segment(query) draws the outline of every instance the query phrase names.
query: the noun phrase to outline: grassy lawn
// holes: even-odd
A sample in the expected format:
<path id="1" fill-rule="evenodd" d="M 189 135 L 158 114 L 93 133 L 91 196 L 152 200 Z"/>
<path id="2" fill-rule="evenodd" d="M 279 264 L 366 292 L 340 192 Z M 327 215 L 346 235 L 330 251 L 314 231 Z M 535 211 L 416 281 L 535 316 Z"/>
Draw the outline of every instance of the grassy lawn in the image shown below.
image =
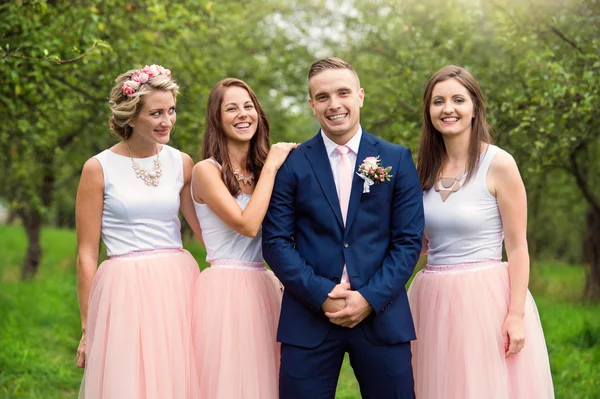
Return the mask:
<path id="1" fill-rule="evenodd" d="M 21 265 L 26 245 L 23 230 L 17 226 L 0 226 L 0 398 L 54 399 L 76 398 L 82 374 L 75 366 L 75 351 L 80 337 L 75 272 L 75 235 L 72 230 L 44 229 L 42 236 L 44 254 L 39 274 L 33 281 L 19 282 Z M 546 262 L 533 265 L 531 287 L 541 315 L 548 346 L 557 399 L 600 399 L 600 305 L 586 305 L 580 299 L 585 277 L 583 268 L 558 263 Z M 338 386 L 337 399 L 360 399 L 357 384 L 349 364 L 345 361 Z M 204 267 L 204 249 L 198 244 L 185 245 Z"/>

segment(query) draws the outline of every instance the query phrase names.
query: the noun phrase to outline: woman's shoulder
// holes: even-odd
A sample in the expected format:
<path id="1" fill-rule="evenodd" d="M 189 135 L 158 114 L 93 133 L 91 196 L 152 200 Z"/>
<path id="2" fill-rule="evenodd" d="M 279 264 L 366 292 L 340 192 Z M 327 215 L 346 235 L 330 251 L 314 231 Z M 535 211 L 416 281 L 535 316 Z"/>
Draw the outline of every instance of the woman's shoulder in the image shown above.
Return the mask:
<path id="1" fill-rule="evenodd" d="M 516 167 L 516 162 L 513 156 L 507 151 L 497 146 L 490 144 L 488 151 L 492 150 L 492 157 L 490 167 L 493 170 L 507 170 Z"/>
<path id="2" fill-rule="evenodd" d="M 194 176 L 201 176 L 208 175 L 210 176 L 218 174 L 220 176 L 221 165 L 217 161 L 212 158 L 208 158 L 203 160 L 196 163 L 193 168 L 193 172 Z"/>
<path id="3" fill-rule="evenodd" d="M 194 167 L 203 168 L 207 168 L 211 169 L 216 167 L 219 171 L 222 167 L 220 163 L 213 158 L 207 158 L 196 163 Z"/>
<path id="4" fill-rule="evenodd" d="M 83 182 L 100 186 L 104 186 L 104 171 L 102 163 L 98 157 L 101 153 L 88 159 L 83 165 L 80 179 L 81 179 L 80 183 Z"/>
<path id="5" fill-rule="evenodd" d="M 104 153 L 100 153 L 88 159 L 84 164 L 82 168 L 82 173 L 93 173 L 102 172 L 102 166 L 101 155 Z"/>
<path id="6" fill-rule="evenodd" d="M 97 171 L 102 171 L 103 168 L 110 164 L 110 157 L 113 155 L 118 155 L 111 151 L 115 146 L 104 150 L 99 153 L 92 156 L 84 163 L 82 171 L 92 172 Z"/>
<path id="7" fill-rule="evenodd" d="M 510 189 L 523 184 L 519 170 L 515 160 L 509 152 L 508 152 L 499 148 L 495 155 L 491 161 L 488 174 L 488 184 L 491 192 L 495 197 L 497 192 L 503 188 Z"/>

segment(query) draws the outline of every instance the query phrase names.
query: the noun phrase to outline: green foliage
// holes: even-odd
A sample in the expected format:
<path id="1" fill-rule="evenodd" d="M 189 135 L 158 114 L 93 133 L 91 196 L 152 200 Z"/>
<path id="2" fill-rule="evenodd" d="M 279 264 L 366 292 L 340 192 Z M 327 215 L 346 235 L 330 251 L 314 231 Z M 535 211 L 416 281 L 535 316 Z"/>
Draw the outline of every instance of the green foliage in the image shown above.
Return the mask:
<path id="1" fill-rule="evenodd" d="M 0 398 L 13 399 L 59 399 L 76 397 L 83 373 L 75 367 L 75 352 L 81 334 L 76 293 L 75 260 L 75 233 L 69 230 L 47 229 L 42 236 L 42 244 L 46 253 L 39 275 L 31 281 L 19 282 L 20 266 L 26 242 L 24 234 L 18 227 L 2 226 L 0 230 L 0 242 L 8 244 L 0 246 L 0 342 Z M 532 271 L 532 288 L 542 320 L 551 362 L 552 373 L 557 398 L 579 399 L 594 399 L 600 394 L 600 322 L 597 317 L 600 307 L 581 303 L 581 292 L 585 279 L 584 268 L 556 263 L 542 263 Z M 337 393 L 337 398 L 360 399 L 359 388 L 347 359 L 343 366 Z M 185 244 L 204 269 L 205 250 L 198 242 Z"/>
<path id="2" fill-rule="evenodd" d="M 595 107 L 600 100 L 600 81 L 597 76 L 600 50 L 600 8 L 598 0 L 535 0 L 524 2 L 509 0 L 478 1 L 466 0 L 435 1 L 431 0 L 377 0 L 366 2 L 354 2 L 354 8 L 337 10 L 313 20 L 316 7 L 328 8 L 326 2 L 310 1 L 301 9 L 306 17 L 298 22 L 325 33 L 322 45 L 324 55 L 335 54 L 351 61 L 361 78 L 361 84 L 365 89 L 365 105 L 362 111 L 362 122 L 368 130 L 388 140 L 409 146 L 416 154 L 422 119 L 422 97 L 425 85 L 432 73 L 447 64 L 457 64 L 469 68 L 480 81 L 487 103 L 488 118 L 495 132 L 497 143 L 514 156 L 521 170 L 529 195 L 529 235 L 534 255 L 544 254 L 579 263 L 587 207 L 598 206 L 598 174 L 585 171 L 597 170 L 600 127 Z"/>
<path id="3" fill-rule="evenodd" d="M 450 62 L 468 67 L 478 77 L 487 100 L 488 118 L 494 128 L 498 144 L 516 157 L 529 194 L 529 237 L 534 256 L 551 256 L 579 263 L 587 208 L 598 205 L 598 170 L 600 125 L 595 108 L 600 101 L 600 6 L 598 0 L 488 0 L 381 0 L 334 3 L 323 0 L 252 0 L 247 2 L 171 1 L 116 2 L 24 1 L 0 3 L 0 108 L 4 122 L 0 128 L 0 197 L 13 209 L 37 210 L 48 223 L 72 226 L 74 222 L 74 197 L 81 166 L 86 159 L 115 143 L 107 131 L 108 108 L 106 98 L 115 77 L 126 70 L 157 62 L 170 68 L 182 87 L 172 144 L 199 160 L 208 92 L 217 81 L 228 76 L 243 78 L 254 88 L 269 116 L 273 141 L 303 141 L 319 129 L 307 105 L 306 75 L 311 61 L 320 56 L 337 55 L 350 61 L 358 72 L 366 95 L 361 121 L 368 131 L 391 141 L 409 146 L 416 155 L 422 119 L 422 94 L 429 75 Z"/>
<path id="4" fill-rule="evenodd" d="M 172 144 L 189 153 L 197 160 L 203 131 L 207 95 L 215 82 L 229 76 L 242 78 L 254 87 L 270 118 L 274 140 L 300 140 L 312 132 L 298 132 L 291 126 L 305 124 L 307 116 L 291 111 L 286 105 L 299 99 L 304 90 L 303 75 L 291 75 L 306 66 L 312 56 L 302 48 L 295 46 L 282 30 L 267 23 L 265 15 L 271 15 L 278 6 L 268 0 L 259 0 L 240 4 L 228 2 L 211 3 L 206 1 L 134 2 L 107 1 L 100 3 L 88 1 L 74 3 L 70 1 L 42 2 L 10 2 L 0 5 L 2 16 L 0 30 L 7 33 L 0 37 L 0 101 L 3 107 L 3 118 L 14 122 L 0 125 L 0 167 L 7 172 L 0 175 L 1 196 L 12 208 L 39 211 L 50 221 L 73 224 L 73 200 L 81 166 L 86 159 L 115 142 L 108 133 L 107 124 L 108 116 L 107 95 L 117 74 L 152 63 L 162 64 L 171 69 L 183 89 L 179 102 L 179 117 Z M 266 14 L 256 13 L 256 9 L 262 9 Z"/>

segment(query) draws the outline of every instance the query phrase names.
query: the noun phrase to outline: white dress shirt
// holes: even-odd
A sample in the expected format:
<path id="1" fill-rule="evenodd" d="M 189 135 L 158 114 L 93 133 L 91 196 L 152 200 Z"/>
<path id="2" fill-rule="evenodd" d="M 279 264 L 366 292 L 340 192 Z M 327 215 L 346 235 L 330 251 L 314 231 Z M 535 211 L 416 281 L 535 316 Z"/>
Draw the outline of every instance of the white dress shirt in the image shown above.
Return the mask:
<path id="1" fill-rule="evenodd" d="M 340 154 L 336 149 L 339 145 L 334 142 L 325 135 L 321 129 L 321 134 L 328 156 L 333 174 L 334 181 L 336 186 L 336 190 L 339 198 L 338 167 Z M 353 171 L 356 171 L 356 166 L 357 156 L 362 135 L 362 128 L 359 126 L 357 133 L 345 144 L 350 150 L 347 155 L 349 158 L 351 165 L 354 165 Z M 341 279 L 341 283 L 349 282 L 349 279 L 346 266 L 344 264 L 343 273 Z"/>
<path id="2" fill-rule="evenodd" d="M 325 135 L 321 129 L 321 134 L 329 159 L 337 192 L 339 197 L 338 169 L 340 153 L 335 150 L 339 145 L 334 142 Z M 353 170 L 357 170 L 356 165 L 357 156 L 362 135 L 362 129 L 359 125 L 359 129 L 355 135 L 345 144 L 350 150 L 347 155 L 349 158 L 351 165 L 355 165 Z"/>

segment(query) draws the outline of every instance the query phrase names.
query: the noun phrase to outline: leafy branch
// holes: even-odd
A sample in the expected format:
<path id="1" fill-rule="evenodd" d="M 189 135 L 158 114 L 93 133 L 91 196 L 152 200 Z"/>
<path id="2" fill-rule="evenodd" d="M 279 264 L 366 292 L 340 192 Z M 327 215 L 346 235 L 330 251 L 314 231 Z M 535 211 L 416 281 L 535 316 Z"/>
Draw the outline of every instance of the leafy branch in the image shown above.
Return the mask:
<path id="1" fill-rule="evenodd" d="M 51 62 L 55 64 L 60 65 L 68 64 L 76 62 L 81 59 L 87 55 L 95 49 L 100 47 L 111 48 L 108 44 L 102 41 L 96 41 L 89 48 L 77 56 L 73 58 L 69 59 L 61 59 L 55 55 L 47 56 L 47 50 L 45 50 L 46 56 L 42 58 L 26 56 L 26 55 L 19 54 L 20 47 L 13 51 L 9 51 L 8 45 L 6 49 L 2 49 L 3 52 L 2 57 L 3 59 L 12 58 L 21 59 L 30 61 L 41 62 Z"/>
<path id="2" fill-rule="evenodd" d="M 581 53 L 583 53 L 583 51 L 574 41 L 570 39 L 558 29 L 554 26 L 550 26 L 550 30 L 555 34 L 561 39 L 567 43 L 576 50 Z"/>

